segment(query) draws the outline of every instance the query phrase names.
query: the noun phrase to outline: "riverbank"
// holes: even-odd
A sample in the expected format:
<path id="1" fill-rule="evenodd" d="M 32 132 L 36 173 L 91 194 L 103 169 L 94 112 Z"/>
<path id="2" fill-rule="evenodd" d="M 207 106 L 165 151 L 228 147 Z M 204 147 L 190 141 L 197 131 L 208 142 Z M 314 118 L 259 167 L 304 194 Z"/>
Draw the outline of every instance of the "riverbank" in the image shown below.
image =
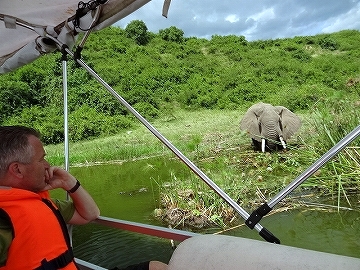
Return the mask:
<path id="1" fill-rule="evenodd" d="M 269 200 L 305 170 L 325 152 L 321 146 L 326 145 L 326 136 L 336 140 L 334 128 L 327 132 L 322 128 L 324 134 L 320 134 L 320 128 L 313 124 L 323 118 L 313 115 L 301 115 L 303 125 L 298 134 L 288 141 L 288 150 L 271 154 L 254 152 L 251 146 L 251 140 L 237 127 L 244 112 L 215 110 L 179 111 L 169 116 L 165 116 L 152 122 L 154 126 L 162 134 L 235 201 L 240 205 L 248 209 L 254 209 L 262 203 Z M 216 225 L 222 227 L 231 226 L 232 222 L 236 221 L 237 215 L 231 208 L 197 177 L 194 175 L 186 179 L 171 178 L 167 185 L 161 186 L 161 203 L 154 212 L 155 216 L 173 227 L 185 226 L 199 228 Z M 359 184 L 359 150 L 354 145 L 304 182 L 291 198 L 284 200 L 278 210 L 291 208 L 305 202 L 314 203 L 319 202 L 319 197 L 330 198 L 325 209 L 336 207 L 347 207 L 359 209 L 359 195 L 355 192 Z M 140 125 L 110 137 L 70 144 L 70 166 L 91 166 L 99 163 L 128 161 L 156 156 L 167 156 L 174 159 L 173 154 L 144 127 Z M 51 146 L 46 146 L 48 160 L 53 164 L 61 165 L 63 161 L 62 145 Z"/>
<path id="2" fill-rule="evenodd" d="M 235 147 L 239 145 L 246 145 L 250 146 L 250 141 L 245 135 L 241 133 L 238 127 L 243 112 L 239 111 L 207 110 L 187 111 L 180 110 L 170 115 L 165 115 L 161 118 L 150 121 L 152 125 L 176 147 L 182 152 L 190 158 L 195 157 L 201 153 L 205 156 L 205 152 L 210 153 L 220 147 Z M 92 140 L 72 143 L 70 141 L 70 160 L 71 166 L 89 165 L 98 163 L 120 161 L 128 161 L 134 159 L 138 159 L 161 155 L 174 156 L 149 130 L 140 123 L 138 123 L 132 128 L 109 137 L 97 138 Z M 47 145 L 46 148 L 48 161 L 53 164 L 63 166 L 64 160 L 63 145 L 59 145 Z"/>

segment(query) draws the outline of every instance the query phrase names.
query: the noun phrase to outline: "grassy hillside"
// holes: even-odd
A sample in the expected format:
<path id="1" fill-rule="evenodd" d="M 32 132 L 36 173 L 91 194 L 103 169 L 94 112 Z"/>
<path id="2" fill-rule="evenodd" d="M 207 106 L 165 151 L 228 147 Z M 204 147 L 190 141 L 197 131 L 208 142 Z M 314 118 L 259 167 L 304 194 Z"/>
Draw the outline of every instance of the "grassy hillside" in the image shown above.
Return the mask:
<path id="1" fill-rule="evenodd" d="M 171 118 L 177 109 L 196 110 L 200 108 L 242 110 L 259 101 L 285 106 L 295 112 L 307 112 L 314 107 L 326 107 L 329 102 L 349 100 L 356 102 L 360 93 L 360 31 L 343 31 L 336 33 L 305 37 L 247 42 L 243 36 L 213 36 L 210 40 L 194 38 L 183 38 L 181 30 L 174 27 L 155 33 L 145 32 L 146 38 L 141 39 L 142 44 L 125 29 L 111 27 L 91 35 L 83 52 L 83 58 L 107 82 L 137 110 L 148 119 L 163 117 Z M 60 52 L 42 57 L 33 63 L 14 72 L 0 77 L 0 123 L 5 124 L 20 123 L 35 126 L 44 134 L 44 141 L 49 144 L 61 142 L 63 138 L 62 116 L 62 86 Z M 83 70 L 70 63 L 68 78 L 71 140 L 76 141 L 114 134 L 130 127 L 135 123 L 133 118 L 125 108 L 121 105 Z"/>

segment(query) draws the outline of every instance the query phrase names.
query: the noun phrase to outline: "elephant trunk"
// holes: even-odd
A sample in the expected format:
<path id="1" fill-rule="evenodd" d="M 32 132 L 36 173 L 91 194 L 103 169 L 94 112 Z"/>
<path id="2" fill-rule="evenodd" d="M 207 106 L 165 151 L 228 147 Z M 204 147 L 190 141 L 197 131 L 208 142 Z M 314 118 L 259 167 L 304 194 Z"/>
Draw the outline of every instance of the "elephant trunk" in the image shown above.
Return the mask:
<path id="1" fill-rule="evenodd" d="M 264 138 L 264 142 L 266 139 L 266 145 L 269 149 L 270 150 L 274 150 L 278 148 L 277 142 L 281 142 L 283 148 L 287 148 L 285 142 L 282 137 L 282 134 L 279 123 L 279 122 L 278 118 L 277 121 L 271 120 L 266 121 L 262 122 L 263 125 L 261 131 L 262 129 L 262 137 Z M 265 145 L 262 149 L 263 152 L 265 152 Z"/>

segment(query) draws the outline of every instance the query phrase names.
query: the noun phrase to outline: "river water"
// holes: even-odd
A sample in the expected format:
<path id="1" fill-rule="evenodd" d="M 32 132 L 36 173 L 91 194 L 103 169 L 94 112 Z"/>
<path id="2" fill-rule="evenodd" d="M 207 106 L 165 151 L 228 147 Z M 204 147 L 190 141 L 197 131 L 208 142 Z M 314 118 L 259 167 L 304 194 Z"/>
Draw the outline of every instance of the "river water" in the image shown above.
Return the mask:
<path id="1" fill-rule="evenodd" d="M 80 167 L 73 167 L 69 170 L 77 177 L 97 202 L 103 216 L 155 225 L 166 226 L 153 218 L 152 214 L 154 209 L 158 207 L 159 186 L 168 181 L 175 174 L 177 178 L 185 178 L 191 173 L 185 165 L 174 159 L 154 158 L 123 163 Z M 289 211 L 285 211 L 265 217 L 260 223 L 281 240 L 281 244 L 360 258 L 360 217 L 359 212 L 350 210 L 332 211 L 320 211 L 308 208 L 302 208 Z M 75 227 L 73 231 L 74 254 L 79 258 L 108 268 L 116 266 L 123 267 L 127 265 L 147 260 L 160 260 L 166 262 L 170 259 L 173 250 L 169 240 L 122 231 L 92 224 Z M 256 231 L 243 226 L 241 221 L 236 229 L 228 231 L 224 234 L 256 239 L 264 241 Z M 200 233 L 215 233 L 222 230 L 219 228 L 212 228 Z M 55 197 L 61 197 L 65 196 L 62 192 L 56 191 L 51 193 Z"/>

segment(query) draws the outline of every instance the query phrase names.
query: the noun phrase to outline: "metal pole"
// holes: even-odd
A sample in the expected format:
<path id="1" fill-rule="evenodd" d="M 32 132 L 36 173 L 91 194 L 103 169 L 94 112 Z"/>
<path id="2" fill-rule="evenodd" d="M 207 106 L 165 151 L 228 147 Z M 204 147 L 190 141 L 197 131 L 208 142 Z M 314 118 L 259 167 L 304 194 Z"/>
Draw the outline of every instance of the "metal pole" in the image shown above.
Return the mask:
<path id="1" fill-rule="evenodd" d="M 237 211 L 244 220 L 248 219 L 250 215 L 242 208 L 230 197 L 222 190 L 206 175 L 192 162 L 186 157 L 174 146 L 159 132 L 141 115 L 125 100 L 114 90 L 94 71 L 81 59 L 75 59 L 79 65 L 80 65 L 85 69 L 100 83 L 124 106 L 143 124 L 163 143 L 181 160 L 197 175 L 211 188 L 231 206 Z M 263 238 L 269 242 L 276 243 L 280 243 L 280 241 L 265 228 L 260 225 L 261 224 L 256 224 L 254 227 L 259 233 Z M 67 48 L 65 48 L 68 54 L 73 57 L 73 53 Z"/>
<path id="2" fill-rule="evenodd" d="M 66 56 L 64 56 L 63 59 L 62 63 L 63 73 L 63 92 L 64 120 L 64 144 L 65 164 L 65 170 L 69 171 L 69 147 L 68 128 L 68 98 L 67 79 L 67 65 Z"/>
<path id="3" fill-rule="evenodd" d="M 67 77 L 67 60 L 66 53 L 64 49 L 62 49 L 62 60 L 63 82 L 63 96 L 64 124 L 64 146 L 65 170 L 69 172 L 69 146 L 68 125 L 68 98 Z M 70 238 L 70 242 L 72 243 L 72 239 L 73 225 L 67 223 L 67 227 Z M 66 191 L 66 199 L 70 201 L 70 196 Z"/>
<path id="4" fill-rule="evenodd" d="M 271 209 L 278 203 L 309 177 L 326 163 L 360 135 L 360 125 L 352 131 L 341 140 L 311 166 L 306 170 L 292 182 L 280 192 L 276 195 L 274 197 L 268 204 Z"/>
<path id="5" fill-rule="evenodd" d="M 251 213 L 250 217 L 245 222 L 248 227 L 253 228 L 262 218 L 264 216 L 270 212 L 274 207 L 278 203 L 283 199 L 303 182 L 332 158 L 337 154 L 350 143 L 357 138 L 360 134 L 360 125 L 359 125 L 341 140 L 326 153 L 321 157 L 300 175 L 281 191 L 271 200 L 267 203 L 265 203 Z"/>

